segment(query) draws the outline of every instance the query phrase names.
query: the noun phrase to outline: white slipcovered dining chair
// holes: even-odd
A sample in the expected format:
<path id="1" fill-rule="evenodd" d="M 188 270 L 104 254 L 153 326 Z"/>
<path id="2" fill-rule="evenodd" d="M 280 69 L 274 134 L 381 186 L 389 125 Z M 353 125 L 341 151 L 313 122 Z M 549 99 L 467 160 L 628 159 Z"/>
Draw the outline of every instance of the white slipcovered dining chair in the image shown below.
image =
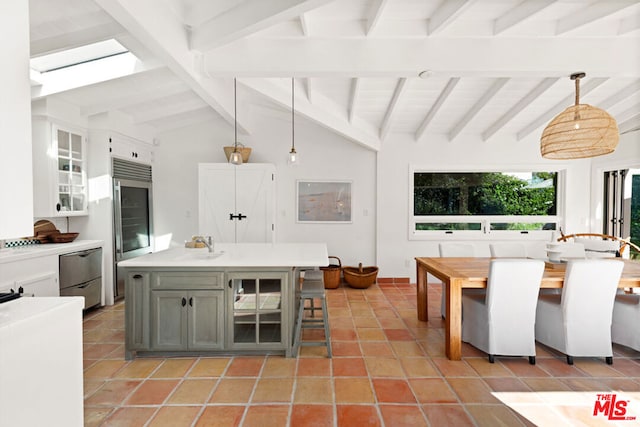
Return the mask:
<path id="1" fill-rule="evenodd" d="M 475 257 L 475 250 L 473 245 L 461 243 L 439 243 L 439 251 L 440 257 Z M 441 314 L 443 319 L 447 317 L 446 297 L 445 286 L 443 282 L 441 297 Z M 464 290 L 463 293 L 468 292 L 468 290 Z M 483 290 L 478 290 L 483 292 Z"/>
<path id="2" fill-rule="evenodd" d="M 535 336 L 537 341 L 566 354 L 568 364 L 573 365 L 573 356 L 596 357 L 605 357 L 607 364 L 613 364 L 613 357 L 611 339 L 611 330 L 613 306 L 617 288 L 624 265 L 623 261 L 607 259 L 574 259 L 567 263 L 563 287 L 560 295 L 540 295 L 536 312 Z"/>
<path id="3" fill-rule="evenodd" d="M 490 247 L 491 256 L 495 258 L 526 258 L 527 254 L 525 245 L 521 243 L 515 242 L 503 242 L 501 243 L 492 243 L 489 245 Z"/>
<path id="4" fill-rule="evenodd" d="M 575 238 L 574 243 L 584 245 L 585 255 L 588 258 L 613 258 L 618 256 L 620 248 L 620 241 L 584 238 Z"/>
<path id="5" fill-rule="evenodd" d="M 640 352 L 640 295 L 636 294 L 617 294 L 614 303 L 612 325 L 612 342 L 629 347 Z"/>
<path id="6" fill-rule="evenodd" d="M 494 363 L 495 355 L 512 356 L 529 356 L 529 364 L 535 364 L 535 343 L 534 328 L 538 295 L 545 265 L 543 260 L 502 258 L 491 260 L 487 284 L 486 295 L 466 294 L 462 296 L 462 340 L 487 353 L 490 363 Z"/>

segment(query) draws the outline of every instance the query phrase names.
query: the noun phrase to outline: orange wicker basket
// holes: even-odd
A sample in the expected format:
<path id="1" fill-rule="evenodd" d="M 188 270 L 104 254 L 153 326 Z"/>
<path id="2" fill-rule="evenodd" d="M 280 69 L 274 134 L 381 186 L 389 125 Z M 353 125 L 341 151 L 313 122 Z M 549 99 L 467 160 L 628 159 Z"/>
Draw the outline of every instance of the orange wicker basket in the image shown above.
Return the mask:
<path id="1" fill-rule="evenodd" d="M 344 267 L 343 270 L 344 278 L 347 284 L 353 288 L 366 289 L 376 282 L 377 275 L 379 269 L 375 266 L 363 267 L 361 262 L 358 267 Z"/>
<path id="2" fill-rule="evenodd" d="M 320 267 L 320 270 L 322 270 L 324 275 L 324 287 L 327 289 L 335 289 L 339 287 L 340 282 L 342 266 L 339 258 L 334 256 L 330 256 L 327 258 L 334 258 L 338 261 L 338 265 L 332 264 L 326 267 Z"/>

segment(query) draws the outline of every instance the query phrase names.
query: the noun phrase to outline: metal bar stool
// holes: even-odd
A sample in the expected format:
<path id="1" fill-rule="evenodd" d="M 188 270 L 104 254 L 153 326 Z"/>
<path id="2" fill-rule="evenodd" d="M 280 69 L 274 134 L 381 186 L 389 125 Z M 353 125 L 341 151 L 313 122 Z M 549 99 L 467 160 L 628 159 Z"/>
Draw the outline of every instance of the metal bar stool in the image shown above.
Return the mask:
<path id="1" fill-rule="evenodd" d="M 328 357 L 332 357 L 328 316 L 324 285 L 323 272 L 319 270 L 307 270 L 305 272 L 299 298 L 299 304 L 294 335 L 295 338 L 292 353 L 295 357 L 298 355 L 299 346 L 326 346 Z M 302 342 L 302 329 L 320 329 L 324 329 L 325 338 L 325 342 L 318 341 L 306 342 Z M 322 310 L 322 319 L 315 317 L 315 310 Z M 304 310 L 311 311 L 311 318 L 304 318 Z M 321 303 L 321 307 L 315 307 L 314 299 L 319 299 Z M 310 307 L 305 307 L 306 299 L 310 301 Z"/>

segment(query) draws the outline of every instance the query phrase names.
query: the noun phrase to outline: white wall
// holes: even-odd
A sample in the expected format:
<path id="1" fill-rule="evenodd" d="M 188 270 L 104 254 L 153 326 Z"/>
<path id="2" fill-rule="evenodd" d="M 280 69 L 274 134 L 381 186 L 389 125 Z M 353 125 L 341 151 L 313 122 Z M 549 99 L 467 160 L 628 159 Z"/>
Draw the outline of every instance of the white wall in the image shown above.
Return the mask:
<path id="1" fill-rule="evenodd" d="M 2 86 L 0 100 L 0 128 L 2 132 L 0 143 L 0 183 L 0 198 L 5 208 L 0 213 L 0 240 L 31 235 L 33 230 L 32 161 L 30 105 L 29 52 L 29 2 L 19 1 L 17 2 L 3 2 L 0 15 L 0 56 L 2 60 L 0 67 L 0 81 Z"/>
<path id="2" fill-rule="evenodd" d="M 347 265 L 374 265 L 376 261 L 375 247 L 376 195 L 376 154 L 301 118 L 296 117 L 296 148 L 302 159 L 300 166 L 289 166 L 286 161 L 291 145 L 290 113 L 260 108 L 251 124 L 252 136 L 240 135 L 239 140 L 253 149 L 250 162 L 276 164 L 276 241 L 281 242 L 327 242 L 329 254 L 337 256 Z M 170 244 L 167 240 L 164 245 L 180 245 L 198 231 L 197 164 L 207 162 L 226 162 L 222 147 L 233 143 L 233 127 L 220 121 L 158 135 L 158 145 L 155 149 L 154 176 L 154 223 L 157 240 L 161 241 L 171 235 Z M 298 179 L 323 180 L 352 180 L 353 222 L 348 224 L 302 224 L 296 222 L 295 207 L 296 183 Z"/>
<path id="3" fill-rule="evenodd" d="M 590 194 L 590 160 L 552 161 L 542 159 L 539 152 L 539 143 L 536 136 L 520 141 L 506 139 L 484 142 L 478 138 L 459 136 L 455 142 L 449 142 L 445 136 L 433 135 L 425 143 L 415 143 L 412 135 L 395 137 L 384 143 L 378 155 L 378 207 L 377 254 L 381 277 L 409 277 L 415 282 L 415 256 L 438 256 L 438 240 L 428 241 L 409 240 L 408 236 L 410 165 L 431 170 L 529 170 L 566 169 L 567 190 L 565 211 L 566 215 L 564 232 L 569 233 L 586 231 L 590 225 L 589 218 L 591 201 Z M 544 243 L 524 236 L 523 241 L 528 242 L 529 252 L 537 256 L 544 256 Z M 480 241 L 472 241 L 479 256 L 489 256 L 489 236 Z"/>

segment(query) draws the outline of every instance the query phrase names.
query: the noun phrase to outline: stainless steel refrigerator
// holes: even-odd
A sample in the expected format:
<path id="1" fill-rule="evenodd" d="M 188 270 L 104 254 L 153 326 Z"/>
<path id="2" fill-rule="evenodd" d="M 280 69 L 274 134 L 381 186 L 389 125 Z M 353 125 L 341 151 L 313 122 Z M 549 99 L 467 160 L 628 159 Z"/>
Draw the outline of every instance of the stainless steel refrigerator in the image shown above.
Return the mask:
<path id="1" fill-rule="evenodd" d="M 152 203 L 152 169 L 149 165 L 113 158 L 113 163 L 114 225 L 114 300 L 124 298 L 124 278 L 116 263 L 120 261 L 146 254 L 151 252 L 153 248 Z"/>

